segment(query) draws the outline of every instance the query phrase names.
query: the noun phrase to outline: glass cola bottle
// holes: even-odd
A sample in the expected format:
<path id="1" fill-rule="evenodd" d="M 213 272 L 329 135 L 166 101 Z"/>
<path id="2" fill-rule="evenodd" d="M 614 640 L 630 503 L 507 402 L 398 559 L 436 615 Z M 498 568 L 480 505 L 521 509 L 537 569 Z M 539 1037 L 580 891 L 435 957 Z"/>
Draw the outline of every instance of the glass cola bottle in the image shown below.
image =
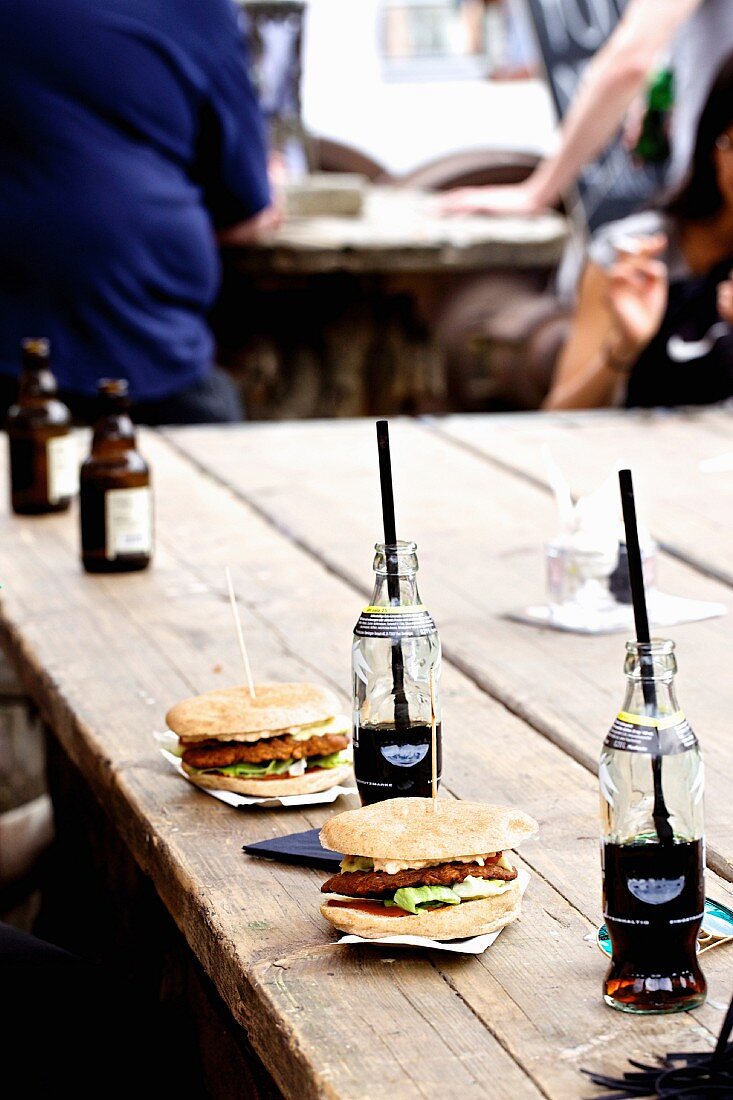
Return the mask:
<path id="1" fill-rule="evenodd" d="M 149 468 L 137 449 L 134 426 L 128 414 L 128 382 L 120 379 L 105 379 L 99 382 L 100 414 L 94 429 L 91 452 L 82 465 L 80 494 L 82 557 L 84 568 L 89 572 L 99 573 L 126 572 L 144 569 L 149 565 L 152 553 L 152 503 Z"/>
<path id="2" fill-rule="evenodd" d="M 356 625 L 352 650 L 354 770 L 358 789 L 363 805 L 403 796 L 430 797 L 432 788 L 432 721 L 436 722 L 436 769 L 438 781 L 441 773 L 441 718 L 439 685 L 441 662 L 441 647 L 435 623 L 419 597 L 416 577 L 418 565 L 415 543 L 398 541 L 395 545 L 377 544 L 374 562 L 375 585 L 369 606 L 363 610 Z"/>
<path id="3" fill-rule="evenodd" d="M 676 700 L 674 678 L 677 670 L 673 641 L 653 640 L 647 643 L 628 642 L 625 669 L 628 684 L 623 708 L 606 737 L 600 760 L 604 915 L 612 947 L 612 961 L 603 986 L 605 1003 L 624 1011 L 640 1013 L 667 1013 L 694 1008 L 705 1000 L 706 984 L 697 959 L 697 938 L 704 911 L 703 765 L 697 739 Z"/>
<path id="4" fill-rule="evenodd" d="M 50 343 L 45 338 L 27 338 L 22 343 L 22 369 L 19 379 L 18 400 L 9 410 L 6 425 L 10 451 L 11 503 L 14 512 L 25 515 L 64 512 L 79 489 L 79 462 L 69 409 L 56 396 L 57 384 L 50 366 Z"/>

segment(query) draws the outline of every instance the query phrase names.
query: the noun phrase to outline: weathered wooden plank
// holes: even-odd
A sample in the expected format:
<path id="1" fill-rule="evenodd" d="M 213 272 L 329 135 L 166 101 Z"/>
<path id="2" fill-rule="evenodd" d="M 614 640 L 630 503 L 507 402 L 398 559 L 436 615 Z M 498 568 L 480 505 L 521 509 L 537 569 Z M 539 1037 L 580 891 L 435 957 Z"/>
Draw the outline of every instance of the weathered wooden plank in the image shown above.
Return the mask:
<path id="1" fill-rule="evenodd" d="M 554 1065 L 558 1020 L 563 1018 L 569 1051 L 577 1050 L 588 1033 L 588 1013 L 578 1011 L 579 990 L 558 984 L 557 1016 L 546 1017 L 539 995 L 534 1006 L 532 1042 L 541 1063 L 528 1078 L 516 1066 L 530 1059 L 529 1044 L 518 1025 L 510 1035 L 502 1030 L 505 1005 L 522 1003 L 527 969 L 517 959 L 494 989 L 491 1016 L 484 1020 L 458 978 L 478 964 L 492 975 L 499 949 L 510 952 L 518 924 L 483 961 L 450 965 L 456 990 L 446 1003 L 444 960 L 434 964 L 441 983 L 424 983 L 426 959 L 401 955 L 394 974 L 415 1000 L 395 1002 L 385 986 L 383 952 L 346 952 L 330 946 L 317 913 L 319 875 L 244 859 L 238 849 L 245 840 L 324 819 L 322 814 L 236 814 L 182 785 L 156 756 L 148 737 L 151 725 L 179 693 L 218 682 L 214 663 L 230 630 L 220 566 L 241 548 L 246 580 L 242 593 L 261 626 L 249 632 L 253 659 L 264 675 L 301 675 L 303 648 L 317 656 L 322 673 L 338 683 L 358 602 L 352 590 L 300 552 L 222 489 L 197 475 L 153 439 L 145 440 L 158 486 L 161 540 L 155 571 L 127 578 L 85 578 L 78 570 L 73 522 L 34 526 L 12 589 L 4 596 L 3 636 L 23 666 L 26 680 L 134 852 L 280 1085 L 288 1095 L 367 1096 L 380 1060 L 399 1058 L 418 1078 L 397 1074 L 391 1091 L 410 1096 L 438 1071 L 472 1095 L 482 1095 L 464 1062 L 466 1049 L 482 1051 L 482 1070 L 490 1057 L 492 1078 L 510 1081 L 512 1095 L 580 1096 L 584 1083 L 573 1074 L 573 1054 L 558 1068 Z M 593 1021 L 613 1019 L 614 1045 L 599 1040 L 598 1058 L 606 1065 L 659 1044 L 653 1020 L 638 1025 L 608 1012 L 598 1001 L 603 959 L 583 938 L 596 918 L 595 785 L 591 777 L 452 670 L 446 670 L 446 700 L 456 708 L 452 786 L 458 793 L 517 801 L 538 813 L 548 838 L 530 855 L 533 868 L 562 884 L 560 891 L 543 886 L 536 923 L 541 941 L 557 939 L 556 964 L 581 972 L 582 1004 L 595 1004 Z M 374 1062 L 354 1036 L 354 997 L 384 1038 Z M 720 1014 L 710 1006 L 698 1018 L 712 1022 L 704 1032 L 691 1020 L 674 1021 L 664 1033 L 680 1043 L 707 1039 Z M 327 1003 L 328 1019 L 310 1010 L 314 986 L 339 975 Z M 430 1044 L 436 1070 L 423 1071 L 413 1055 L 415 1034 Z M 338 960 L 309 974 L 302 954 Z M 323 1034 L 333 1034 L 339 1055 L 329 1062 L 323 1050 Z M 548 958 L 544 941 L 533 965 L 544 975 Z M 6 538 L 0 546 L 0 568 L 6 570 L 11 558 Z M 234 667 L 231 641 L 223 675 Z"/>
<path id="2" fill-rule="evenodd" d="M 720 541 L 733 539 L 733 471 L 707 472 L 700 469 L 700 463 L 733 452 L 733 414 L 730 409 L 689 410 L 673 414 L 663 410 L 644 412 L 601 411 L 574 415 L 533 416 L 520 414 L 495 421 L 488 417 L 454 416 L 433 423 L 434 429 L 498 463 L 520 471 L 544 486 L 547 481 L 540 447 L 548 444 L 576 494 L 585 494 L 598 486 L 620 465 L 630 465 L 649 526 L 663 545 L 680 558 L 733 585 L 733 566 Z"/>
<path id="3" fill-rule="evenodd" d="M 422 567 L 421 592 L 437 618 L 446 655 L 476 683 L 589 768 L 594 768 L 604 734 L 623 699 L 623 638 L 618 636 L 586 637 L 518 625 L 504 618 L 506 613 L 543 598 L 543 542 L 555 533 L 555 508 L 550 496 L 521 477 L 494 465 L 413 423 L 400 421 L 392 430 L 399 534 L 417 539 Z M 235 489 L 277 527 L 366 595 L 369 582 L 370 548 L 379 531 L 380 519 L 373 426 L 367 422 L 256 427 L 221 433 L 197 428 L 171 433 L 177 445 Z M 733 746 L 727 733 L 730 620 L 726 618 L 672 628 L 666 633 L 679 641 L 680 698 L 702 740 L 709 766 L 708 796 L 709 850 L 712 865 L 728 878 L 733 877 L 733 812 L 726 778 L 733 772 Z M 663 555 L 660 565 L 662 588 L 688 596 L 725 601 L 731 595 L 726 587 Z"/>
<path id="4" fill-rule="evenodd" d="M 532 869 L 547 877 L 563 898 L 597 924 L 599 909 L 599 873 L 596 835 L 597 793 L 595 781 L 513 717 L 506 709 L 491 703 L 482 692 L 448 666 L 445 676 L 444 700 L 447 714 L 454 713 L 453 767 L 446 759 L 446 786 L 461 797 L 513 802 L 524 806 L 542 822 L 543 843 L 527 856 Z M 248 526 L 247 557 L 250 566 L 240 587 L 255 621 L 277 622 L 280 637 L 303 637 L 303 594 L 318 590 L 308 622 L 306 644 L 309 652 L 323 657 L 316 670 L 331 676 L 337 689 L 342 687 L 343 639 L 348 638 L 360 603 L 334 578 L 311 580 L 312 575 L 287 541 L 273 542 L 269 526 L 251 520 Z M 222 517 L 222 503 L 208 479 L 189 484 L 189 507 L 184 513 L 169 500 L 161 502 L 162 516 L 172 546 L 186 547 L 195 539 L 199 548 L 200 572 L 224 596 L 222 569 L 237 549 L 237 535 L 227 538 L 214 520 Z M 559 909 L 550 907 L 549 919 L 542 909 L 546 939 L 553 939 Z M 733 889 L 713 879 L 712 893 L 733 903 Z M 587 958 L 586 945 L 562 943 L 565 962 L 576 952 Z M 156 468 L 163 469 L 170 460 L 165 449 L 156 454 Z M 590 965 L 600 977 L 604 967 L 600 955 Z M 588 1000 L 608 1016 L 592 988 Z M 571 1002 L 562 1006 L 563 1015 L 573 1011 Z M 200 523 L 208 513 L 212 522 Z M 548 799 L 548 786 L 556 793 Z M 577 788 L 582 774 L 582 793 Z M 229 609 L 222 608 L 227 622 Z M 288 577 L 286 590 L 280 587 Z"/>
<path id="5" fill-rule="evenodd" d="M 528 857 L 532 867 L 550 878 L 563 897 L 594 917 L 598 907 L 598 871 L 597 840 L 587 826 L 597 818 L 597 791 L 593 779 L 585 774 L 582 799 L 573 782 L 578 769 L 561 758 L 556 749 L 528 731 L 502 708 L 493 707 L 494 714 L 487 715 L 487 700 L 478 690 L 448 669 L 446 707 L 452 705 L 463 729 L 454 751 L 462 766 L 459 793 L 465 797 L 501 799 L 524 804 L 542 820 L 544 843 Z M 278 541 L 277 550 L 266 527 L 254 523 L 249 526 L 248 559 L 251 567 L 242 586 L 249 604 L 259 610 L 267 606 L 273 576 L 289 577 L 290 586 L 272 617 L 286 636 L 302 631 L 303 609 L 292 597 L 300 591 L 310 591 L 309 574 L 287 543 Z M 200 524 L 196 537 L 205 574 L 213 587 L 222 585 L 221 570 L 237 541 L 228 543 L 213 520 L 222 507 L 207 481 L 189 486 L 189 508 L 184 515 L 174 506 L 162 517 L 174 546 L 186 546 L 194 535 L 191 517 L 211 514 L 212 522 Z M 315 614 L 309 622 L 308 646 L 313 652 L 329 654 L 328 668 L 338 676 L 344 657 L 333 641 L 348 636 L 358 604 L 350 610 L 342 585 L 332 588 L 332 578 L 327 588 L 322 579 Z M 531 920 L 543 942 L 542 955 L 552 955 L 557 923 L 572 925 L 578 915 L 555 895 L 555 902 L 540 906 Z M 557 967 L 572 965 L 573 972 L 603 973 L 603 959 L 579 937 L 571 943 L 564 935 L 558 945 Z M 613 1058 L 613 1045 L 623 1034 L 627 1023 L 619 1024 L 621 1033 L 607 1022 L 608 1013 L 597 997 L 597 985 L 590 983 L 583 1026 L 596 1017 L 600 1032 L 607 1034 L 606 1057 Z M 551 776 L 562 794 L 554 802 L 553 822 L 548 822 L 548 782 Z M 559 999 L 559 1018 L 573 1019 L 574 990 L 571 997 Z M 572 1073 L 576 1072 L 572 1053 L 563 1063 L 562 1088 L 569 1089 Z M 531 1048 L 544 1050 L 548 1065 L 554 1065 L 539 1027 Z M 514 1001 L 522 992 L 510 984 L 503 995 Z M 733 893 L 718 883 L 721 900 L 733 900 Z M 642 1034 L 638 1054 L 649 1048 L 649 1036 Z M 270 536 L 264 538 L 260 557 L 256 530 Z M 156 459 L 156 469 L 168 461 L 165 451 Z M 516 752 L 506 758 L 505 744 L 517 745 Z M 716 1027 L 718 1011 L 711 1011 L 711 1026 Z M 450 771 L 446 769 L 448 785 L 455 790 Z M 496 736 L 489 738 L 486 727 L 496 728 Z M 528 1051 L 520 1045 L 518 1060 Z M 570 1040 L 566 1045 L 571 1052 L 577 1046 Z M 572 1034 L 575 1020 L 567 1030 Z"/>

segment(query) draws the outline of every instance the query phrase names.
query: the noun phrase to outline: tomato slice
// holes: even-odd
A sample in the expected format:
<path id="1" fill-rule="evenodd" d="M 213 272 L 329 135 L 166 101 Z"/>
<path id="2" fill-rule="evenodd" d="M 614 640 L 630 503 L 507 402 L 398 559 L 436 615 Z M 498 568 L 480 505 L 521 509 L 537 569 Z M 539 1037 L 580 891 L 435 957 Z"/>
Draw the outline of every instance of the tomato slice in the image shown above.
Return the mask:
<path id="1" fill-rule="evenodd" d="M 398 907 L 385 907 L 381 902 L 370 899 L 333 899 L 326 904 L 330 907 L 341 908 L 350 908 L 374 915 L 390 917 L 391 916 L 401 916 L 410 915 Z"/>
<path id="2" fill-rule="evenodd" d="M 398 907 L 385 907 L 381 902 L 371 899 L 333 899 L 328 901 L 327 905 L 339 908 L 352 908 L 373 915 L 390 917 L 407 916 L 413 915 Z M 440 906 L 439 908 L 447 908 L 447 906 Z"/>

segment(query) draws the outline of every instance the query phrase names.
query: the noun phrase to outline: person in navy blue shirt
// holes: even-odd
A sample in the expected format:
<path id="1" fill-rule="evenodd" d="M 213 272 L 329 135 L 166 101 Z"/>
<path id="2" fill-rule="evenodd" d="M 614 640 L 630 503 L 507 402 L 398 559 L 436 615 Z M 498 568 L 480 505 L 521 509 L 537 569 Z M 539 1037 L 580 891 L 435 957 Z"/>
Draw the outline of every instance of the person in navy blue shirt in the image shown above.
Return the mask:
<path id="1" fill-rule="evenodd" d="M 91 416 L 99 377 L 125 377 L 129 382 L 135 419 L 146 424 L 236 420 L 242 413 L 232 379 L 214 366 L 214 342 L 206 319 L 221 280 L 216 233 L 245 240 L 267 222 L 270 199 L 263 123 L 248 73 L 242 29 L 231 0 L 2 0 L 0 7 L 0 417 L 14 397 L 21 339 L 30 335 L 50 337 L 54 369 L 63 396 L 81 419 Z"/>

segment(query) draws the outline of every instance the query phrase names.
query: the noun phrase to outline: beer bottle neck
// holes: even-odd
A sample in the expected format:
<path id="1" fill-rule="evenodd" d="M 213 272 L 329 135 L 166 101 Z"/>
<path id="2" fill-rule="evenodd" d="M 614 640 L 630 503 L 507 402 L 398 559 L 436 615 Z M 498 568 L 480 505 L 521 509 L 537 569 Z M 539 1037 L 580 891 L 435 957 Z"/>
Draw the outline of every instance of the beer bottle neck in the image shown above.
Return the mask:
<path id="1" fill-rule="evenodd" d="M 371 601 L 371 606 L 416 606 L 421 604 L 416 577 L 418 565 L 415 543 L 399 542 L 393 545 L 376 544 L 374 564 L 375 584 Z"/>
<path id="2" fill-rule="evenodd" d="M 125 407 L 115 405 L 108 399 L 107 408 L 95 425 L 92 443 L 92 451 L 96 454 L 109 454 L 136 449 L 136 438 L 134 425 Z"/>
<path id="3" fill-rule="evenodd" d="M 18 400 L 20 405 L 33 404 L 54 396 L 57 391 L 56 381 L 48 365 L 41 361 L 36 361 L 24 364 L 19 380 Z"/>

